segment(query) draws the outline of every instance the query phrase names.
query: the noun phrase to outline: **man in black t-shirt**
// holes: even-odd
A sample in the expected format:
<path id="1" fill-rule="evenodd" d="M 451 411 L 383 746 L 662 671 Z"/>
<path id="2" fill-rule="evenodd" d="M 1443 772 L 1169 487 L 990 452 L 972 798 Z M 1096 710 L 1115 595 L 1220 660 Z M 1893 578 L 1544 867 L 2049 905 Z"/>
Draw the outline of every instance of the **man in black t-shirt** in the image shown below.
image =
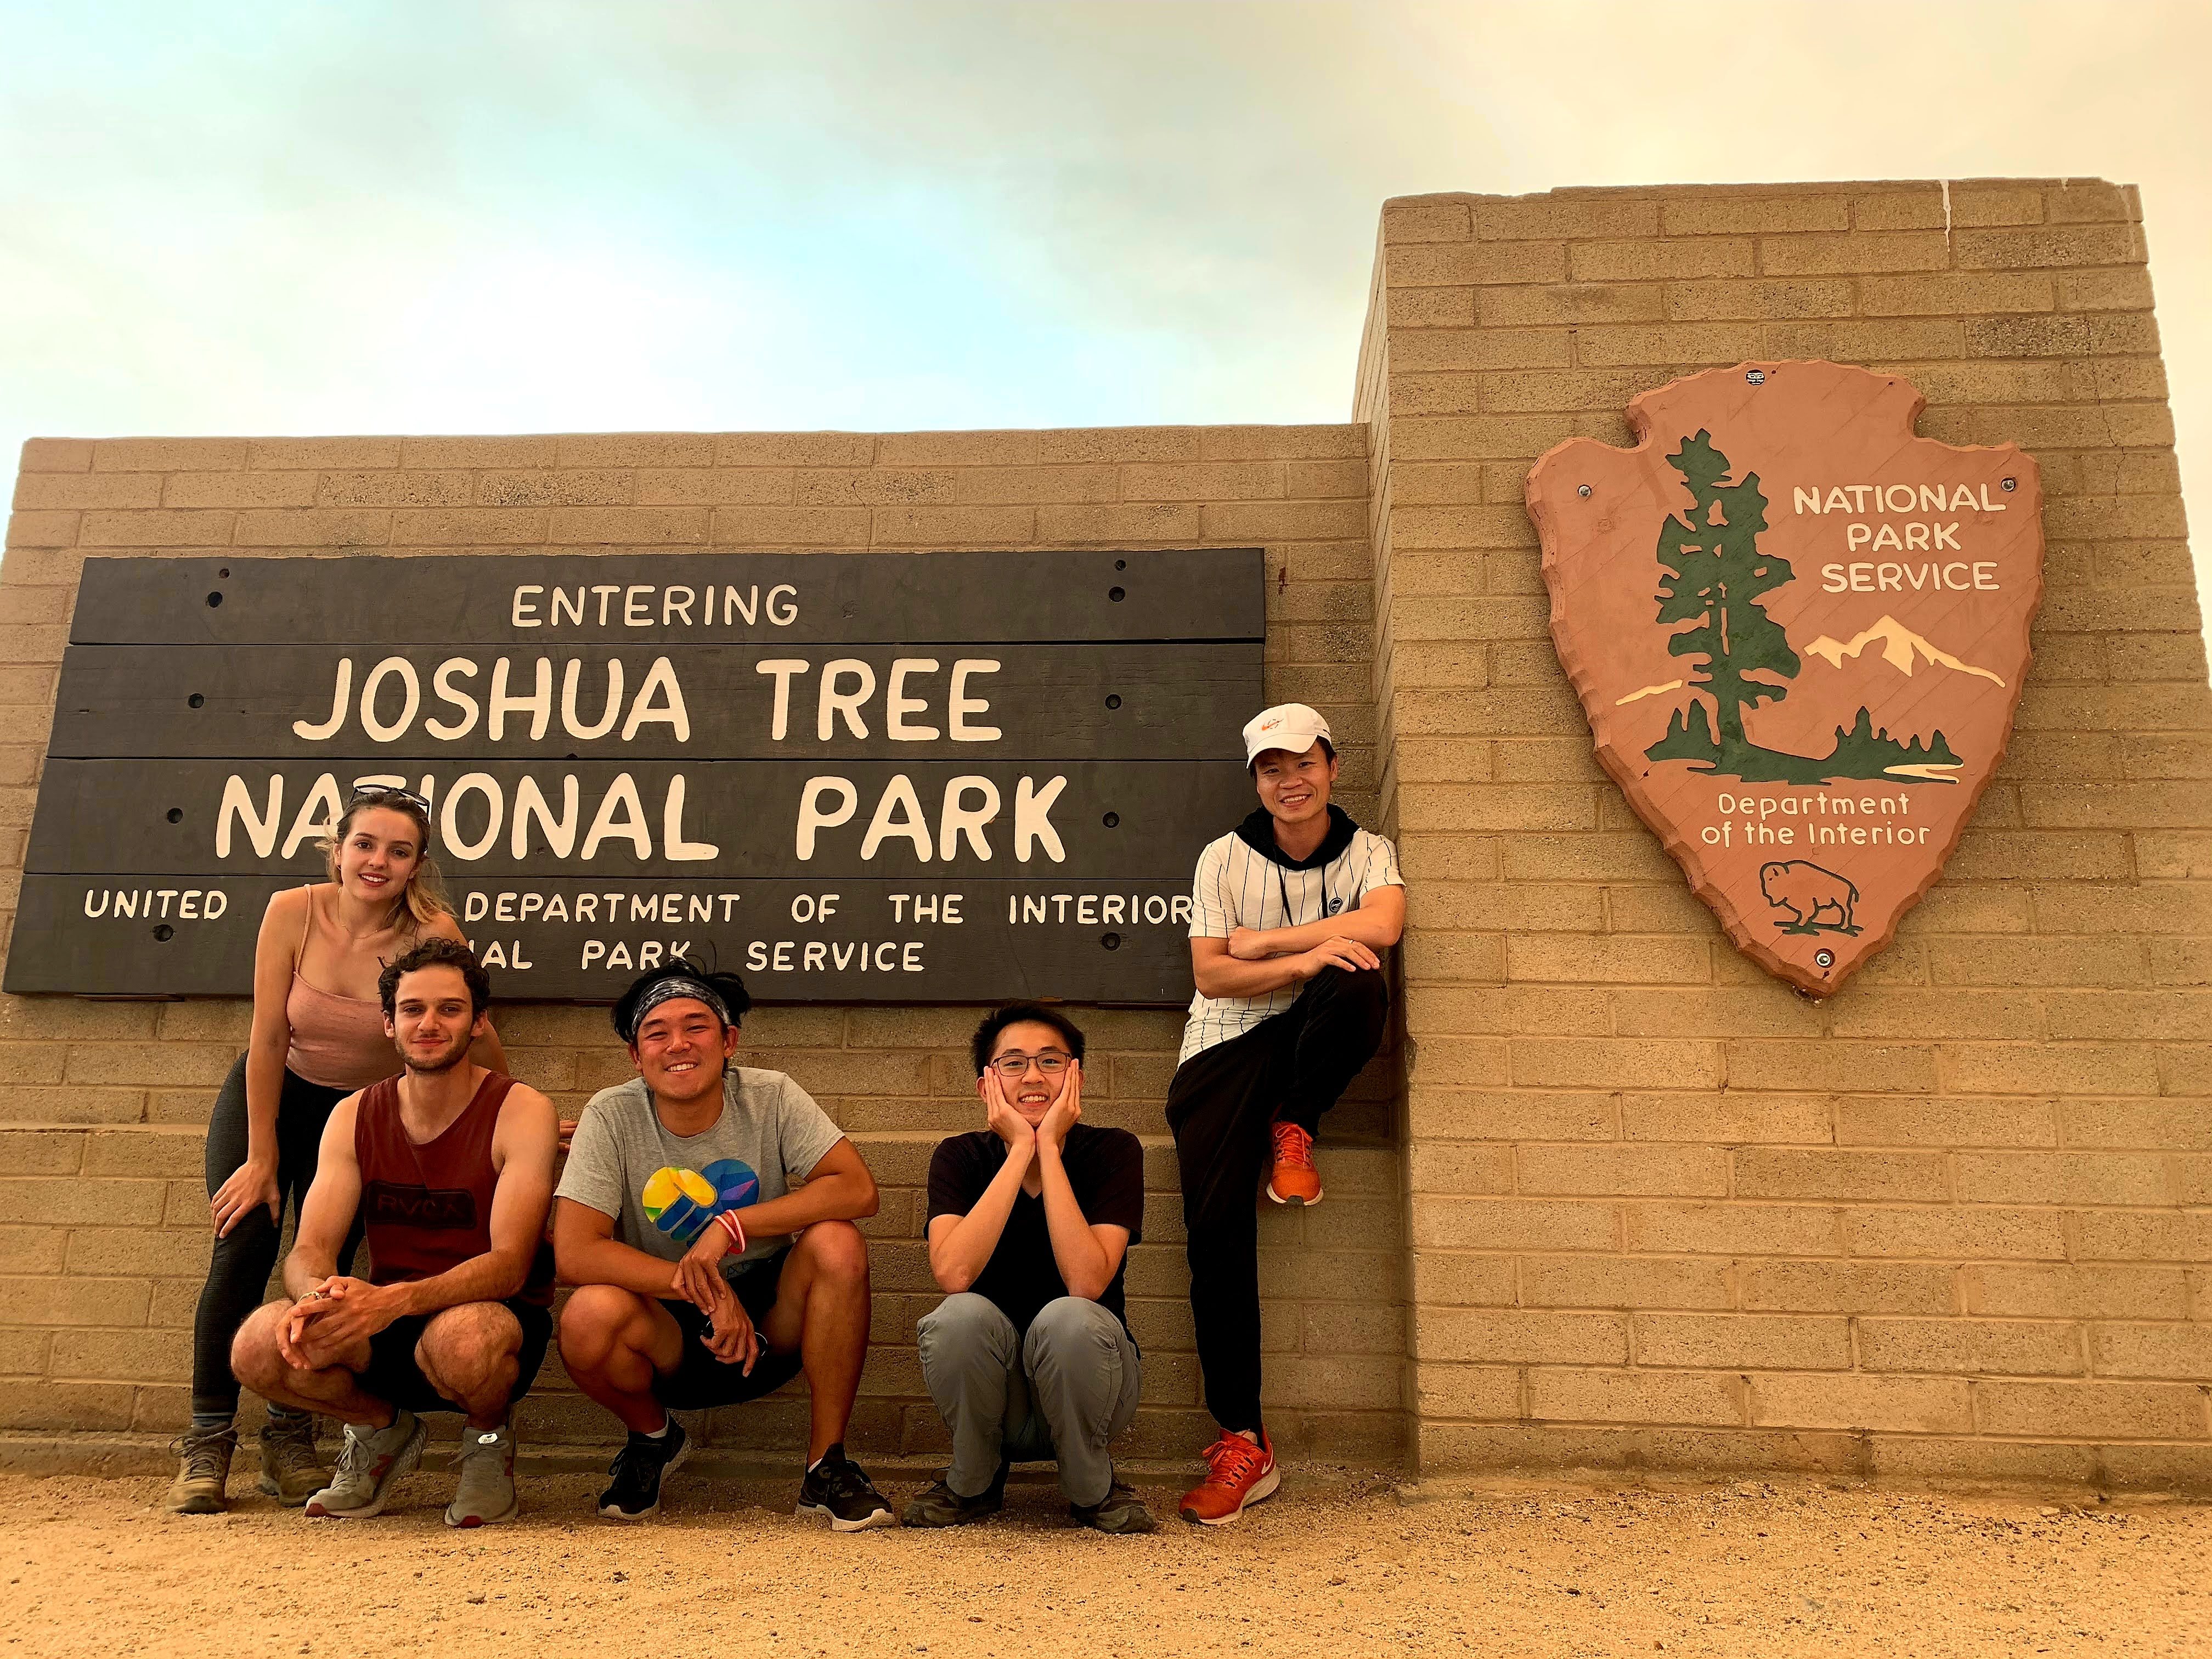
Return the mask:
<path id="1" fill-rule="evenodd" d="M 944 1476 L 907 1508 L 906 1526 L 951 1526 L 999 1510 L 1010 1461 L 1057 1459 L 1060 1485 L 1079 1522 L 1109 1533 L 1151 1532 L 1156 1522 L 1133 1492 L 1115 1477 L 1108 1443 L 1133 1421 L 1139 1394 L 1139 1355 L 1126 1322 L 1123 1285 L 1125 1251 L 1142 1231 L 1142 1148 L 1128 1131 L 1080 1124 L 1083 1032 L 1059 1012 L 1031 1002 L 1001 1007 L 979 1026 L 971 1045 L 987 1127 L 944 1140 L 930 1165 L 927 1235 L 932 1273 L 948 1297 L 918 1324 L 925 1382 L 952 1434 L 952 1460 Z"/>

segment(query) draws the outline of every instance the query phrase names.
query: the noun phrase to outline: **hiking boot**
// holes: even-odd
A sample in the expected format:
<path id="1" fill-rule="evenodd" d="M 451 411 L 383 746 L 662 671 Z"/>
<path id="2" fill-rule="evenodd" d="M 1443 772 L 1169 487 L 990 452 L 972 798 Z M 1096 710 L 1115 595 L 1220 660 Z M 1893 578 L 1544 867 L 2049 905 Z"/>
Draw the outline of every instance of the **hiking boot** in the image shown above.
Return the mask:
<path id="1" fill-rule="evenodd" d="M 1278 1204 L 1316 1205 L 1322 1199 L 1322 1188 L 1312 1156 L 1313 1137 L 1301 1127 L 1287 1121 L 1278 1121 L 1272 1125 L 1273 1156 L 1266 1189 L 1267 1196 Z"/>
<path id="2" fill-rule="evenodd" d="M 312 1413 L 289 1413 L 266 1419 L 257 1437 L 262 1469 L 256 1485 L 261 1492 L 274 1497 L 283 1507 L 298 1508 L 330 1481 L 316 1447 L 316 1420 Z"/>
<path id="3" fill-rule="evenodd" d="M 414 1413 L 398 1409 L 392 1424 L 379 1431 L 349 1424 L 344 1426 L 343 1450 L 331 1484 L 308 1498 L 304 1512 L 307 1518 L 368 1518 L 381 1512 L 394 1482 L 418 1467 L 428 1427 Z"/>
<path id="4" fill-rule="evenodd" d="M 1109 1493 L 1098 1503 L 1091 1506 L 1070 1504 L 1070 1513 L 1078 1523 L 1109 1534 L 1149 1534 L 1156 1529 L 1157 1521 L 1132 1489 L 1117 1478 L 1111 1481 Z"/>
<path id="5" fill-rule="evenodd" d="M 896 1516 L 860 1467 L 846 1456 L 842 1442 L 832 1445 L 804 1480 L 795 1514 L 818 1514 L 828 1516 L 832 1531 L 847 1532 L 898 1525 Z"/>
<path id="6" fill-rule="evenodd" d="M 1178 1510 L 1186 1521 L 1211 1526 L 1234 1522 L 1247 1507 L 1274 1493 L 1280 1481 L 1271 1446 L 1263 1431 L 1257 1444 L 1238 1433 L 1224 1430 L 1218 1439 L 1200 1454 L 1210 1468 L 1206 1480 L 1181 1499 Z"/>
<path id="7" fill-rule="evenodd" d="M 460 1471 L 455 1495 L 444 1513 L 448 1527 L 469 1528 L 513 1520 L 520 1510 L 514 1474 L 514 1434 L 511 1422 L 488 1430 L 464 1425 L 461 1446 L 455 1461 Z"/>
<path id="8" fill-rule="evenodd" d="M 664 1436 L 652 1437 L 632 1431 L 609 1468 L 613 1483 L 598 1497 L 599 1514 L 604 1518 L 629 1522 L 649 1520 L 659 1513 L 662 1480 L 688 1456 L 689 1441 L 683 1426 L 670 1416 Z"/>
<path id="9" fill-rule="evenodd" d="M 902 1525 L 916 1528 L 943 1528 L 963 1524 L 999 1511 L 1002 1508 L 1009 1465 L 1002 1460 L 985 1492 L 972 1497 L 962 1497 L 950 1487 L 948 1480 L 940 1478 L 907 1505 L 902 1518 Z"/>
<path id="10" fill-rule="evenodd" d="M 188 1431 L 170 1446 L 180 1460 L 178 1472 L 163 1502 L 170 1512 L 183 1514 L 207 1514 L 222 1512 L 227 1508 L 225 1494 L 229 1468 L 237 1443 L 236 1428 L 227 1425 L 221 1429 L 197 1433 Z"/>

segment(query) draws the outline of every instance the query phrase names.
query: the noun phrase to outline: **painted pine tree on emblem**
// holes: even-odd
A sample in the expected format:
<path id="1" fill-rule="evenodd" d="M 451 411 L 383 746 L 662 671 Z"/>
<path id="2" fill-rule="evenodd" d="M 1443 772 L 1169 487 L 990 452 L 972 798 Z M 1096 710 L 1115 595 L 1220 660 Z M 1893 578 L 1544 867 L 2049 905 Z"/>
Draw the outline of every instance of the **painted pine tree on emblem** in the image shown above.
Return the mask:
<path id="1" fill-rule="evenodd" d="M 1767 615 L 1762 599 L 1796 579 L 1789 561 L 1759 548 L 1768 503 L 1755 471 L 1730 484 L 1731 463 L 1702 428 L 1668 459 L 1692 496 L 1691 510 L 1663 520 L 1654 551 L 1663 573 L 1658 583 L 1656 622 L 1673 628 L 1667 644 L 1670 655 L 1696 659 L 1686 680 L 1692 702 L 1672 714 L 1665 735 L 1644 752 L 1650 761 L 1686 760 L 1698 771 L 1747 781 L 1817 784 L 1835 777 L 1947 782 L 1941 763 L 1957 763 L 1940 730 L 1924 745 L 1917 735 L 1908 745 L 1872 730 L 1870 711 L 1862 706 L 1851 727 L 1838 726 L 1831 756 L 1814 759 L 1753 743 L 1745 728 L 1745 712 L 1785 700 L 1802 664 L 1781 624 Z M 1711 698 L 1716 718 L 1710 720 L 1698 691 Z"/>

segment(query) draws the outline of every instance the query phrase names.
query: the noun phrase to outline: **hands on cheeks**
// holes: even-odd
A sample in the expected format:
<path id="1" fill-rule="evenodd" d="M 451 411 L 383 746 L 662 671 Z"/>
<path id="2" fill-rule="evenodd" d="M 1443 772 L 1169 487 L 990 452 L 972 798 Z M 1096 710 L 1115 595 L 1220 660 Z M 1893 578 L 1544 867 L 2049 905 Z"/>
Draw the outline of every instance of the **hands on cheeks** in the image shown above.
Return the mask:
<path id="1" fill-rule="evenodd" d="M 1059 1095 L 1034 1131 L 1040 1150 L 1048 1146 L 1055 1154 L 1061 1149 L 1070 1128 L 1081 1118 L 1082 1069 L 1080 1061 L 1071 1061 L 1066 1069 L 1066 1079 Z"/>
<path id="2" fill-rule="evenodd" d="M 336 1276 L 322 1280 L 302 1294 L 278 1326 L 277 1340 L 280 1352 L 288 1363 L 300 1369 L 321 1369 L 389 1326 L 394 1316 L 380 1288 L 357 1278 Z"/>
<path id="3" fill-rule="evenodd" d="M 980 1081 L 982 1096 L 987 1109 L 987 1127 L 1000 1136 L 1011 1153 L 1028 1148 L 1034 1151 L 1035 1131 L 1007 1097 L 1001 1077 L 994 1068 L 986 1068 Z"/>

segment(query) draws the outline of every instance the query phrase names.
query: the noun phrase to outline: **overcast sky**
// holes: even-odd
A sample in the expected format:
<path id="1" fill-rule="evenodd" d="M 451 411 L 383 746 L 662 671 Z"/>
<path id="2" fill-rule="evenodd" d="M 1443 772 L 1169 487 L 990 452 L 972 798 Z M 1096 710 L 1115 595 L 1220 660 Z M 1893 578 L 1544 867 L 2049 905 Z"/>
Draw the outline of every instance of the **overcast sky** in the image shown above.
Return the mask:
<path id="1" fill-rule="evenodd" d="M 1540 3 L 709 4 L 197 3 L 0 0 L 0 454 L 30 435 L 1016 426 L 1345 420 L 1381 201 L 1425 191 L 1519 192 L 1577 184 L 2089 174 L 2142 185 L 2189 497 L 2212 490 L 2211 9 L 2202 3 Z"/>

